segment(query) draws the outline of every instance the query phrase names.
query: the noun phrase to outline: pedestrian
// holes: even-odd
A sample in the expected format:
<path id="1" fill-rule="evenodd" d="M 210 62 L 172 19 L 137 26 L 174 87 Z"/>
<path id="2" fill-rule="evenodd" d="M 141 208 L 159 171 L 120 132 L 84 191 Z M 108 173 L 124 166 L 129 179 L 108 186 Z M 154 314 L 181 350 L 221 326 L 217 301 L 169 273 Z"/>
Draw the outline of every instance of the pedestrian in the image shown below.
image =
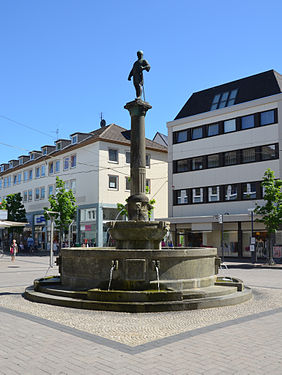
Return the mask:
<path id="1" fill-rule="evenodd" d="M 18 251 L 18 246 L 15 239 L 13 239 L 10 249 L 11 257 L 11 261 L 14 262 L 15 260 L 16 255 Z"/>

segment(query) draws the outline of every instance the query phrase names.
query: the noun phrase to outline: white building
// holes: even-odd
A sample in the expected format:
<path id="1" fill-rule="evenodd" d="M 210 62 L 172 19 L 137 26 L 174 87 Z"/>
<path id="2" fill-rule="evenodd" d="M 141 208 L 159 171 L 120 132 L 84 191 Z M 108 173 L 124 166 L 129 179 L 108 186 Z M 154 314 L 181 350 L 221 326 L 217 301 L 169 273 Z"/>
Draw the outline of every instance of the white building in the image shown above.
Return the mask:
<path id="1" fill-rule="evenodd" d="M 30 225 L 26 230 L 32 233 L 33 238 L 45 248 L 47 243 L 50 239 L 50 227 L 46 224 L 43 214 L 43 208 L 49 205 L 48 198 L 54 191 L 56 176 L 64 180 L 67 189 L 72 189 L 78 206 L 76 225 L 74 225 L 74 241 L 81 244 L 86 239 L 100 247 L 107 244 L 107 230 L 105 223 L 116 218 L 118 212 L 116 208 L 118 203 L 124 203 L 129 194 L 130 158 L 130 131 L 113 124 L 101 128 L 89 133 L 75 133 L 70 136 L 70 140 L 60 139 L 55 142 L 55 146 L 45 145 L 38 151 L 32 151 L 27 155 L 19 156 L 18 160 L 11 160 L 0 165 L 0 198 L 3 199 L 9 194 L 21 192 Z M 148 197 L 156 199 L 156 206 L 153 214 L 155 218 L 167 216 L 167 148 L 146 138 L 146 154 Z"/>
<path id="2" fill-rule="evenodd" d="M 173 121 L 168 122 L 169 152 L 169 214 L 175 243 L 196 246 L 203 245 L 221 248 L 221 234 L 222 226 L 215 215 L 223 214 L 224 228 L 224 238 L 223 245 L 225 256 L 250 256 L 251 221 L 248 209 L 254 208 L 256 203 L 263 204 L 261 182 L 267 168 L 274 170 L 276 177 L 281 178 L 282 125 L 281 121 L 282 105 L 282 76 L 275 71 L 271 70 L 259 74 L 194 93 L 187 102 Z M 264 243 L 266 239 L 266 232 L 263 224 L 254 222 L 254 230 L 257 241 Z M 275 243 L 282 245 L 282 232 L 278 231 Z"/>

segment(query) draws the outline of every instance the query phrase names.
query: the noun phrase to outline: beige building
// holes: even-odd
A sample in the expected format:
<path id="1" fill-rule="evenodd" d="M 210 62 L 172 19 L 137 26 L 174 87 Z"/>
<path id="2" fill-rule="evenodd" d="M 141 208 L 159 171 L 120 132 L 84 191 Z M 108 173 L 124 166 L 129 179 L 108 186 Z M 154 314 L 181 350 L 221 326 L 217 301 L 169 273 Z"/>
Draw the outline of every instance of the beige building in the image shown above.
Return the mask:
<path id="1" fill-rule="evenodd" d="M 55 181 L 57 176 L 64 180 L 67 189 L 72 189 L 78 206 L 76 222 L 73 227 L 73 241 L 77 243 L 87 241 L 98 246 L 106 245 L 108 238 L 105 222 L 117 218 L 117 203 L 124 203 L 130 192 L 130 131 L 112 123 L 87 134 L 78 132 L 71 135 L 69 139 L 58 139 L 54 145 L 45 145 L 38 151 L 32 151 L 27 155 L 19 156 L 19 159 L 0 164 L 0 198 L 3 199 L 9 194 L 21 192 L 27 214 L 27 218 L 30 224 L 25 230 L 31 233 L 36 243 L 40 244 L 41 248 L 45 248 L 50 239 L 50 229 L 43 216 L 43 207 L 48 206 L 48 197 L 55 192 Z M 156 200 L 156 206 L 153 214 L 155 218 L 167 216 L 167 148 L 146 138 L 146 154 L 148 197 Z"/>

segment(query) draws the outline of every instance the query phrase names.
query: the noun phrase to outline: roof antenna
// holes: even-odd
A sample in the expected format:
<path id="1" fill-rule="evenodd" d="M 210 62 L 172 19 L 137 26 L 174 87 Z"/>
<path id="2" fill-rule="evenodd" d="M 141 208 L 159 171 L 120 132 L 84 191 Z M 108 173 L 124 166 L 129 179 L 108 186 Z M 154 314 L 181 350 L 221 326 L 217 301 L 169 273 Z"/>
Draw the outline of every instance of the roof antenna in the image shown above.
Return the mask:
<path id="1" fill-rule="evenodd" d="M 103 118 L 103 115 L 101 111 L 100 120 L 101 118 L 100 123 L 100 127 L 105 127 L 106 126 L 106 122 Z"/>
<path id="2" fill-rule="evenodd" d="M 52 133 L 56 133 L 56 137 L 58 141 L 59 135 L 59 128 L 57 128 L 56 131 L 52 131 Z"/>

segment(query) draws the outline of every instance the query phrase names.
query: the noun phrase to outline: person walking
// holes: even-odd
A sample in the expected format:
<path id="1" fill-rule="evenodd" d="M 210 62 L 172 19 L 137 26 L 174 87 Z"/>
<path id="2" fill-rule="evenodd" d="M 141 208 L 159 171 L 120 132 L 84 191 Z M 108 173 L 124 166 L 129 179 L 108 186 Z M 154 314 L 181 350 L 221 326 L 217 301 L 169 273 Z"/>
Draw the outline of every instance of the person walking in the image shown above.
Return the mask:
<path id="1" fill-rule="evenodd" d="M 11 261 L 14 262 L 15 260 L 16 255 L 18 251 L 18 246 L 15 239 L 13 239 L 10 249 L 11 257 Z"/>

